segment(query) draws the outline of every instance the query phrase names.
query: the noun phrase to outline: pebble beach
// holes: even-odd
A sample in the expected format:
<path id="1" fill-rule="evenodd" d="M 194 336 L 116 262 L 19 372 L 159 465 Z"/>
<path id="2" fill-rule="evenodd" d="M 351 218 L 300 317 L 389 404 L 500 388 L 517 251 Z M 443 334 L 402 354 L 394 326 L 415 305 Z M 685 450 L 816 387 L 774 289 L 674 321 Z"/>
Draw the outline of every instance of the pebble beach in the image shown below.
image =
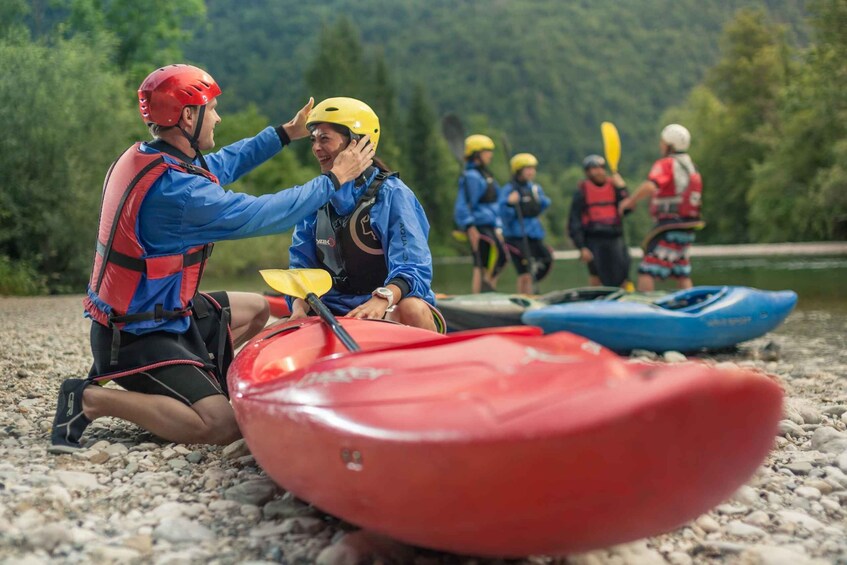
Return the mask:
<path id="1" fill-rule="evenodd" d="M 89 368 L 88 321 L 82 318 L 80 296 L 23 298 L 0 297 L 0 380 L 0 564 L 95 563 L 213 564 L 262 563 L 349 565 L 364 563 L 432 565 L 443 564 L 489 565 L 494 563 L 608 565 L 731 563 L 772 565 L 847 564 L 847 321 L 847 315 L 819 310 L 795 311 L 777 332 L 741 345 L 737 351 L 700 356 L 710 363 L 733 363 L 772 374 L 785 391 L 784 413 L 772 452 L 754 476 L 728 500 L 671 533 L 581 555 L 500 560 L 453 555 L 412 547 L 369 533 L 325 514 L 277 487 L 265 475 L 241 440 L 227 446 L 176 445 L 162 441 L 130 423 L 108 418 L 98 419 L 87 429 L 80 452 L 55 456 L 46 452 L 58 387 L 64 378 L 85 376 Z M 672 352 L 660 360 L 671 363 L 686 359 Z"/>

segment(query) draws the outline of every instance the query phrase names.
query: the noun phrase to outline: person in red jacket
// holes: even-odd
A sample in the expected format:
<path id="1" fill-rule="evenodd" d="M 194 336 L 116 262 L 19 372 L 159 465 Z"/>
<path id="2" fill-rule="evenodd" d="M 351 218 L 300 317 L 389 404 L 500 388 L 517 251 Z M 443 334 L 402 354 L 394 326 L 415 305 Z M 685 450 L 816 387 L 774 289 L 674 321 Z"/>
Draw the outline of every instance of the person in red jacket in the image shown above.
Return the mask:
<path id="1" fill-rule="evenodd" d="M 586 178 L 581 181 L 572 201 L 568 225 L 568 232 L 575 246 L 580 252 L 580 260 L 588 265 L 589 285 L 619 286 L 623 288 L 631 288 L 629 279 L 630 259 L 623 232 L 622 216 L 618 208 L 619 203 L 628 196 L 625 181 L 618 172 L 609 177 L 605 168 L 606 163 L 604 158 L 598 155 L 589 155 L 583 161 Z"/>
<path id="2" fill-rule="evenodd" d="M 620 211 L 632 209 L 638 201 L 647 197 L 651 198 L 651 215 L 655 223 L 652 236 L 645 249 L 644 257 L 638 269 L 639 274 L 637 288 L 642 292 L 655 290 L 655 279 L 665 280 L 669 277 L 676 279 L 678 288 L 683 289 L 692 287 L 691 268 L 689 259 L 690 247 L 695 238 L 694 230 L 703 226 L 700 215 L 702 188 L 702 179 L 688 153 L 691 139 L 690 133 L 683 125 L 671 124 L 662 129 L 659 146 L 662 157 L 654 163 L 646 181 L 640 185 L 634 194 L 620 203 Z"/>

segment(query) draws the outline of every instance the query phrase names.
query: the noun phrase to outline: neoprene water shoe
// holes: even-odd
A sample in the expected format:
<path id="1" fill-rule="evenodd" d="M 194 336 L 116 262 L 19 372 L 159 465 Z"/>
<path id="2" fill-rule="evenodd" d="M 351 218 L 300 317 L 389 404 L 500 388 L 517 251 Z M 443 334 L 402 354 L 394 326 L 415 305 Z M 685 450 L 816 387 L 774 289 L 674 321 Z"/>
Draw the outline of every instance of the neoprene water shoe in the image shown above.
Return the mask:
<path id="1" fill-rule="evenodd" d="M 92 422 L 83 414 L 83 391 L 91 382 L 85 379 L 66 379 L 61 385 L 58 398 L 57 407 L 51 434 L 51 444 L 48 448 L 49 453 L 68 453 L 80 448 L 80 439 L 85 429 Z"/>

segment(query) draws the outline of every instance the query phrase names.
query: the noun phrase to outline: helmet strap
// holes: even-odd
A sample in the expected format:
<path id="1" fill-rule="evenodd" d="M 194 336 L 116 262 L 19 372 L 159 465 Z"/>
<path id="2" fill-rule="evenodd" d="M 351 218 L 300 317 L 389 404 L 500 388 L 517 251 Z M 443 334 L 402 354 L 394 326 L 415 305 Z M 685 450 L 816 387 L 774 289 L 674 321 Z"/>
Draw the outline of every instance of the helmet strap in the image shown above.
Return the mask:
<path id="1" fill-rule="evenodd" d="M 195 158 L 198 159 L 202 167 L 208 170 L 207 164 L 199 148 L 199 137 L 204 120 L 206 109 L 206 104 L 199 106 L 197 122 L 193 135 L 188 133 L 181 127 L 178 127 L 179 130 L 188 141 L 191 147 L 195 152 Z"/>

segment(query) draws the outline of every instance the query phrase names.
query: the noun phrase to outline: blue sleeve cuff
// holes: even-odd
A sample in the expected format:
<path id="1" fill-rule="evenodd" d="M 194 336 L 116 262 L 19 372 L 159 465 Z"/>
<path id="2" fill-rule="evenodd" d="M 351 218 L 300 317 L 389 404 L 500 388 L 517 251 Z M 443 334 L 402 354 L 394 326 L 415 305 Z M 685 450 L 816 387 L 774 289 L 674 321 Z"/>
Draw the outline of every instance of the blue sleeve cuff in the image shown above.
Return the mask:
<path id="1" fill-rule="evenodd" d="M 385 286 L 392 284 L 396 286 L 400 289 L 401 293 L 401 300 L 405 297 L 411 292 L 411 288 L 407 281 L 400 277 L 395 277 L 388 281 Z"/>

